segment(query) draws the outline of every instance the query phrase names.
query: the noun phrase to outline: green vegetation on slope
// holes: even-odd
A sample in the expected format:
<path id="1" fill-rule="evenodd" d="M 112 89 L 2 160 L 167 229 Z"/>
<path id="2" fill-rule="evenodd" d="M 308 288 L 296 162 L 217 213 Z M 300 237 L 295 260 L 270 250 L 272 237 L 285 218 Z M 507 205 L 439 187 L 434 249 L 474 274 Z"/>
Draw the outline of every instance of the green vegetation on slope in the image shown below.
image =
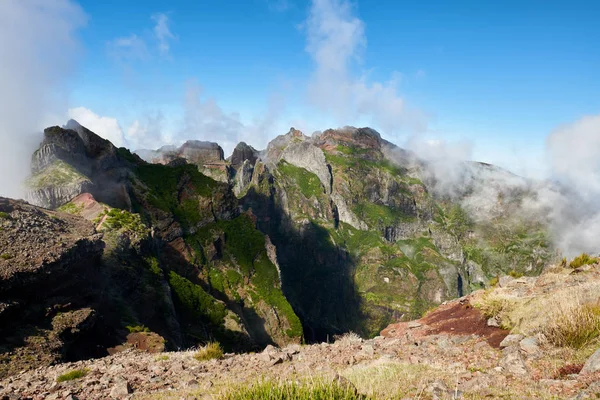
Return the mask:
<path id="1" fill-rule="evenodd" d="M 357 216 L 358 217 L 372 227 L 377 227 L 394 226 L 403 222 L 409 222 L 414 220 L 414 217 L 408 216 L 402 212 L 402 211 L 390 206 L 380 205 L 366 201 L 362 201 L 354 206 L 352 209 Z"/>
<path id="2" fill-rule="evenodd" d="M 116 232 L 126 232 L 134 234 L 141 238 L 147 236 L 151 230 L 143 223 L 139 214 L 134 214 L 124 210 L 114 208 L 105 211 L 106 218 L 101 226 L 100 230 L 104 231 L 106 230 Z"/>
<path id="3" fill-rule="evenodd" d="M 187 314 L 191 317 L 205 320 L 217 326 L 221 325 L 226 313 L 225 306 L 221 303 L 217 301 L 200 287 L 187 279 L 182 277 L 173 271 L 170 271 L 168 279 L 176 301 Z"/>
<path id="4" fill-rule="evenodd" d="M 69 185 L 81 183 L 89 180 L 89 178 L 79 172 L 74 168 L 72 166 L 61 160 L 56 160 L 42 171 L 30 177 L 25 183 L 32 189 L 40 189 L 52 186 L 53 187 L 69 186 Z"/>
<path id="5" fill-rule="evenodd" d="M 168 166 L 157 164 L 141 164 L 136 169 L 136 175 L 149 188 L 148 200 L 151 205 L 166 212 L 172 212 L 179 222 L 184 226 L 193 226 L 198 223 L 201 217 L 196 196 L 211 197 L 216 189 L 220 184 L 214 180 L 200 173 L 195 165 L 189 164 L 174 166 Z M 180 193 L 187 195 L 189 197 L 182 197 Z"/>
<path id="6" fill-rule="evenodd" d="M 277 167 L 279 171 L 286 176 L 294 180 L 295 183 L 306 198 L 317 197 L 324 192 L 320 180 L 315 174 L 310 172 L 303 168 L 298 167 L 283 160 L 279 162 Z"/>
<path id="7" fill-rule="evenodd" d="M 221 235 L 225 238 L 223 250 L 223 260 L 227 266 L 226 271 L 221 271 L 210 265 L 209 274 L 211 288 L 230 296 L 236 301 L 239 297 L 236 289 L 243 284 L 245 277 L 251 286 L 246 287 L 255 302 L 262 300 L 272 306 L 289 321 L 291 328 L 285 333 L 291 337 L 302 337 L 302 325 L 280 288 L 280 279 L 277 269 L 269 259 L 266 252 L 264 235 L 254 227 L 254 223 L 248 215 L 244 214 L 226 222 L 222 220 L 204 227 L 195 234 L 186 238 L 186 242 L 195 250 L 197 260 L 206 261 L 203 248 L 211 244 L 214 237 Z M 234 266 L 239 266 L 240 271 L 236 271 Z"/>

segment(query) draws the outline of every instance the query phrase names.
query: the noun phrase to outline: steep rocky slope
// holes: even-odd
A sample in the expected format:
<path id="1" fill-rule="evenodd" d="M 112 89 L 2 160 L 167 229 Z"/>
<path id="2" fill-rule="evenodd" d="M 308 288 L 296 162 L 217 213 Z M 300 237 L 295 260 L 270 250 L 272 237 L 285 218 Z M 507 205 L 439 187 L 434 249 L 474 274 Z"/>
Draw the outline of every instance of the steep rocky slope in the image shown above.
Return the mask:
<path id="1" fill-rule="evenodd" d="M 512 278 L 504 275 L 496 288 L 477 291 L 471 295 L 448 302 L 430 312 L 420 320 L 391 325 L 374 339 L 365 340 L 351 333 L 337 338 L 334 343 L 322 343 L 304 346 L 290 345 L 280 348 L 269 346 L 257 354 L 227 354 L 221 359 L 197 361 L 194 351 L 170 352 L 159 356 L 136 351 L 127 351 L 99 360 L 90 360 L 42 368 L 0 381 L 0 395 L 19 397 L 59 399 L 72 397 L 90 399 L 123 398 L 146 399 L 226 399 L 227 393 L 267 382 L 305 382 L 309 385 L 320 380 L 349 387 L 367 399 L 591 399 L 600 396 L 600 330 L 581 347 L 554 344 L 551 332 L 557 314 L 568 310 L 570 316 L 576 316 L 578 311 L 598 300 L 598 289 L 600 285 L 600 266 L 595 259 L 592 264 L 576 268 L 555 267 L 537 278 Z M 507 324 L 509 315 L 520 315 L 510 331 L 492 326 L 486 306 L 492 298 L 508 298 L 512 306 L 490 319 Z M 552 303 L 554 299 L 563 299 L 566 289 L 580 300 L 567 309 Z M 83 376 L 63 382 L 57 382 L 58 378 L 73 371 L 82 371 Z M 537 307 L 545 305 L 543 314 Z"/>

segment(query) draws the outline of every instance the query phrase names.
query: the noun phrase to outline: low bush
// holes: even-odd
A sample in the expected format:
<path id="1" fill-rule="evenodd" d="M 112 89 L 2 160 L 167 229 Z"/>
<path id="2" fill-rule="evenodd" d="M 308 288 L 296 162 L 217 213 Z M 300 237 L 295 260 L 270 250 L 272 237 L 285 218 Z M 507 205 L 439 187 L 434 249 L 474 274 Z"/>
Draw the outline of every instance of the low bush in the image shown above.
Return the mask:
<path id="1" fill-rule="evenodd" d="M 0 212 L 0 219 L 5 219 L 9 218 L 9 214 L 5 212 Z"/>
<path id="2" fill-rule="evenodd" d="M 194 354 L 194 358 L 199 361 L 207 361 L 213 359 L 221 359 L 224 353 L 219 343 L 217 342 L 211 342 L 201 348 Z"/>
<path id="3" fill-rule="evenodd" d="M 590 343 L 594 339 L 600 336 L 600 306 L 588 304 L 581 305 L 577 305 L 568 307 L 560 307 L 550 316 L 548 324 L 542 327 L 541 331 L 549 342 L 560 347 L 569 347 L 579 349 Z"/>
<path id="4" fill-rule="evenodd" d="M 60 383 L 60 382 L 64 382 L 73 380 L 81 378 L 88 374 L 88 370 L 86 369 L 78 369 L 63 374 L 57 377 L 56 381 Z"/>
<path id="5" fill-rule="evenodd" d="M 367 397 L 357 394 L 355 389 L 350 384 L 344 385 L 338 382 L 328 382 L 320 380 L 301 382 L 300 383 L 292 381 L 286 382 L 276 382 L 267 380 L 259 382 L 253 385 L 236 388 L 229 391 L 221 398 L 224 400 L 253 400 L 257 399 L 268 400 L 348 400 L 367 399 Z"/>

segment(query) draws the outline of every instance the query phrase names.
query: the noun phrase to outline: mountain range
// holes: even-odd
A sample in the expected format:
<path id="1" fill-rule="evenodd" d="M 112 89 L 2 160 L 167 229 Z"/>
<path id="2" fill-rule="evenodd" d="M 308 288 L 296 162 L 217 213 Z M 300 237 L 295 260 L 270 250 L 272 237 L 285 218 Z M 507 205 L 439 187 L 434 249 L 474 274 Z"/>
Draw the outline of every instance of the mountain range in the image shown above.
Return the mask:
<path id="1" fill-rule="evenodd" d="M 349 127 L 331 129 L 308 136 L 293 128 L 260 151 L 240 142 L 228 159 L 219 144 L 192 140 L 181 145 L 134 152 L 119 148 L 72 120 L 63 127 L 49 127 L 31 162 L 31 175 L 27 182 L 27 202 L 0 198 L 0 322 L 0 376 L 62 360 L 72 361 L 101 356 L 134 347 L 156 351 L 187 348 L 215 340 L 228 350 L 251 351 L 272 344 L 283 346 L 293 343 L 318 342 L 351 331 L 370 339 L 393 322 L 414 320 L 441 303 L 486 287 L 501 275 L 537 275 L 559 257 L 549 237 L 547 211 L 527 208 L 536 199 L 536 184 L 495 166 L 478 162 L 443 163 L 431 161 L 382 139 L 374 129 Z"/>

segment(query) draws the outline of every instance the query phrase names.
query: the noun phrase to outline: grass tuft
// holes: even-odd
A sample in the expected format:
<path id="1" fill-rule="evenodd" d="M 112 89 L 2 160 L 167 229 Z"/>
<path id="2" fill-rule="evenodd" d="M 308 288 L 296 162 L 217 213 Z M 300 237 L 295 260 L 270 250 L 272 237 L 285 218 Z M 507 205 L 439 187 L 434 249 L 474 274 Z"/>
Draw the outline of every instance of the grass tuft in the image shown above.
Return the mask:
<path id="1" fill-rule="evenodd" d="M 150 332 L 150 329 L 143 325 L 129 325 L 125 328 L 131 333 Z"/>
<path id="2" fill-rule="evenodd" d="M 221 399 L 224 400 L 252 400 L 256 399 L 271 400 L 346 400 L 367 399 L 367 397 L 357 394 L 355 389 L 350 385 L 344 385 L 338 382 L 327 382 L 323 380 L 315 380 L 300 382 L 289 381 L 285 382 L 276 382 L 268 380 L 261 381 L 249 386 L 238 387 L 227 392 Z"/>
<path id="3" fill-rule="evenodd" d="M 211 342 L 201 348 L 194 354 L 194 358 L 199 361 L 207 361 L 213 359 L 217 359 L 217 360 L 222 358 L 224 353 L 219 343 L 217 342 Z"/>
<path id="4" fill-rule="evenodd" d="M 560 347 L 569 347 L 577 349 L 583 348 L 594 339 L 600 336 L 600 306 L 588 304 L 580 305 L 579 304 L 569 307 L 558 307 L 549 320 L 548 324 L 542 327 L 541 331 L 549 342 Z"/>
<path id="5" fill-rule="evenodd" d="M 500 322 L 501 327 L 504 329 L 511 329 L 512 325 L 510 321 L 509 315 L 515 306 L 511 300 L 499 294 L 492 292 L 487 292 L 473 305 L 480 310 L 486 318 L 491 318 L 496 317 Z"/>
<path id="6" fill-rule="evenodd" d="M 599 262 L 599 258 L 592 257 L 585 253 L 582 253 L 582 254 L 574 258 L 569 265 L 570 268 L 575 269 L 580 267 L 584 265 L 588 265 L 595 264 Z"/>
<path id="7" fill-rule="evenodd" d="M 86 369 L 78 369 L 66 373 L 61 375 L 57 377 L 56 381 L 60 383 L 60 382 L 64 382 L 73 380 L 81 378 L 88 374 L 88 370 Z"/>

